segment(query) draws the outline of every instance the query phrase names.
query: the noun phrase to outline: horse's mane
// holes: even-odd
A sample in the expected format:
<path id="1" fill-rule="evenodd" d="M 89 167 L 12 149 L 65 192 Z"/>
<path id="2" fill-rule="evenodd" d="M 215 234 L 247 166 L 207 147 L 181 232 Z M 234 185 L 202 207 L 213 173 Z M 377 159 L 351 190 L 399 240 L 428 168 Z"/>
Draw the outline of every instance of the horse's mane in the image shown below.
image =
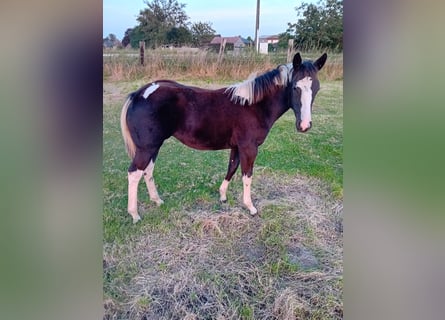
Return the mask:
<path id="1" fill-rule="evenodd" d="M 273 88 L 287 85 L 290 76 L 292 72 L 292 64 L 287 65 L 281 65 L 274 69 L 257 76 L 252 76 L 240 83 L 229 86 L 225 91 L 233 102 L 243 105 L 247 102 L 249 106 L 262 100 L 266 94 L 273 90 Z"/>

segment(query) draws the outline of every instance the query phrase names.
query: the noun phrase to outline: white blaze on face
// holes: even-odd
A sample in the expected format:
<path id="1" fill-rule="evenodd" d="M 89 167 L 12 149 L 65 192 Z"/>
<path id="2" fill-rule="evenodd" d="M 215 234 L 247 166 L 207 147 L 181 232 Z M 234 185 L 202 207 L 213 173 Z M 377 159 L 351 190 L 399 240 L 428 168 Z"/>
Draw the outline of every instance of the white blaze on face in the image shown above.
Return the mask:
<path id="1" fill-rule="evenodd" d="M 296 86 L 301 89 L 301 123 L 300 125 L 302 130 L 309 128 L 311 120 L 311 112 L 312 92 L 311 88 L 312 84 L 312 77 L 306 77 L 296 82 Z"/>
<path id="2" fill-rule="evenodd" d="M 146 100 L 147 99 L 149 95 L 156 91 L 159 87 L 159 85 L 155 83 L 153 83 L 148 87 L 146 88 L 143 94 L 143 96 Z"/>

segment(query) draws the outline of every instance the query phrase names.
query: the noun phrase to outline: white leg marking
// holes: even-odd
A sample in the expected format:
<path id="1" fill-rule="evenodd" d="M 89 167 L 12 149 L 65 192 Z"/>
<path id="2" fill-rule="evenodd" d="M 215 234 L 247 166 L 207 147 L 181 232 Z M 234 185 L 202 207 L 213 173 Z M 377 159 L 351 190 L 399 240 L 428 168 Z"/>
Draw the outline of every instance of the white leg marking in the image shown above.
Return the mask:
<path id="1" fill-rule="evenodd" d="M 133 223 L 135 223 L 141 219 L 138 213 L 137 204 L 137 200 L 138 184 L 143 174 L 143 170 L 135 170 L 137 171 L 129 172 L 128 175 L 128 213 L 132 216 L 133 220 Z"/>
<path id="2" fill-rule="evenodd" d="M 312 80 L 309 76 L 297 81 L 297 87 L 301 89 L 301 123 L 300 125 L 302 130 L 306 130 L 310 126 L 311 116 L 311 112 L 312 92 L 311 88 L 312 84 Z"/>
<path id="3" fill-rule="evenodd" d="M 252 177 L 247 177 L 247 175 L 243 175 L 242 179 L 243 183 L 243 201 L 245 205 L 250 211 L 250 215 L 255 215 L 257 212 L 257 210 L 253 205 L 251 198 L 251 187 Z"/>
<path id="4" fill-rule="evenodd" d="M 227 198 L 226 193 L 229 183 L 229 181 L 225 179 L 224 179 L 219 189 L 220 195 L 220 201 L 223 202 L 227 201 Z"/>
<path id="5" fill-rule="evenodd" d="M 152 83 L 150 86 L 145 89 L 143 96 L 146 100 L 147 99 L 149 95 L 156 91 L 159 87 L 159 85 L 155 83 Z"/>
<path id="6" fill-rule="evenodd" d="M 154 166 L 154 162 L 151 160 L 149 164 L 144 171 L 144 178 L 148 191 L 150 199 L 153 201 L 159 206 L 164 203 L 162 199 L 160 198 L 156 187 L 154 181 L 153 174 Z"/>

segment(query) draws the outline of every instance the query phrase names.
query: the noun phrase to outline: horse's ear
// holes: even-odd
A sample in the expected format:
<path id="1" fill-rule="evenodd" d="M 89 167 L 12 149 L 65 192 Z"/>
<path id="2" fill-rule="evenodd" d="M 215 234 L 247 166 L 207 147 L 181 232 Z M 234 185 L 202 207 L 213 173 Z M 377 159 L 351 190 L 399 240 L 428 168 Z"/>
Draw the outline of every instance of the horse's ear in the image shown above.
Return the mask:
<path id="1" fill-rule="evenodd" d="M 293 60 L 293 68 L 294 70 L 298 70 L 299 67 L 302 61 L 301 57 L 299 52 L 295 54 Z"/>
<path id="2" fill-rule="evenodd" d="M 319 71 L 324 65 L 327 59 L 327 55 L 325 52 L 321 57 L 314 62 L 314 64 Z"/>

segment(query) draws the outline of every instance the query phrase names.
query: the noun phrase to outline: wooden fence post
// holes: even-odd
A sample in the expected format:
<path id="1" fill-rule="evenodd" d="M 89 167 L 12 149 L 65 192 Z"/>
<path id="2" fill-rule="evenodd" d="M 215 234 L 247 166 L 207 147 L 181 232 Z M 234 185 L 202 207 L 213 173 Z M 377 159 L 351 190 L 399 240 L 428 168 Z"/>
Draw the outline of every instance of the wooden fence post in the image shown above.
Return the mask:
<path id="1" fill-rule="evenodd" d="M 220 46 L 219 54 L 218 59 L 218 65 L 222 60 L 222 58 L 224 54 L 226 43 L 227 39 L 226 38 L 222 38 L 222 40 Z"/>
<path id="2" fill-rule="evenodd" d="M 143 65 L 144 65 L 144 59 L 145 45 L 145 41 L 139 41 L 140 55 L 140 64 Z"/>
<path id="3" fill-rule="evenodd" d="M 289 39 L 288 42 L 287 60 L 287 62 L 291 62 L 293 57 L 294 49 L 294 39 Z"/>

